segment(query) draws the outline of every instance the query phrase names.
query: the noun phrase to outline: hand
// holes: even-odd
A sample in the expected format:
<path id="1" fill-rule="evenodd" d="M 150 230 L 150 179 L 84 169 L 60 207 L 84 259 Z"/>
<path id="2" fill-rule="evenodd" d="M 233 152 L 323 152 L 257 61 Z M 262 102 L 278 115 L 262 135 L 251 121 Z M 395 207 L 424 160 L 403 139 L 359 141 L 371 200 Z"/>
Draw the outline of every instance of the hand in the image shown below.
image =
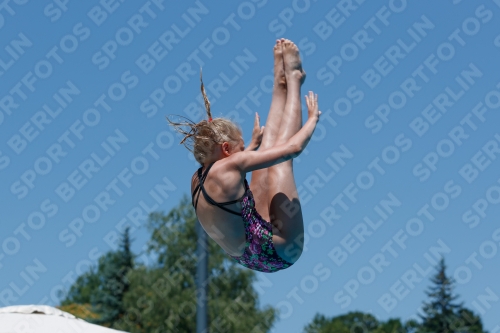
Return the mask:
<path id="1" fill-rule="evenodd" d="M 308 108 L 308 117 L 311 118 L 317 117 L 315 118 L 319 119 L 319 116 L 322 112 L 318 110 L 317 95 L 318 94 L 315 94 L 311 91 L 309 91 L 309 95 L 305 95 L 306 103 L 306 104 Z"/>
<path id="2" fill-rule="evenodd" d="M 262 139 L 264 130 L 264 126 L 260 127 L 260 119 L 258 113 L 256 113 L 255 117 L 253 130 L 252 133 L 252 138 L 250 143 L 246 150 L 255 150 L 260 146 Z"/>

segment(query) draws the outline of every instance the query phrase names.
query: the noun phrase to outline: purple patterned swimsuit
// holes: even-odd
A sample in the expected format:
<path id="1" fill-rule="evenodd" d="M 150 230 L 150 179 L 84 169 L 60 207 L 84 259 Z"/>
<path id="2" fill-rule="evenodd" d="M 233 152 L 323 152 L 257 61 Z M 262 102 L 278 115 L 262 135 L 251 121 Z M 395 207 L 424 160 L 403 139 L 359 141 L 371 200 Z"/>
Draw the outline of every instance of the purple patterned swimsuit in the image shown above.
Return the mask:
<path id="1" fill-rule="evenodd" d="M 222 203 L 215 202 L 205 191 L 203 184 L 209 171 L 213 164 L 210 164 L 202 174 L 202 168 L 198 169 L 198 175 L 199 183 L 196 187 L 193 193 L 193 206 L 196 208 L 200 192 L 203 193 L 204 197 L 207 202 L 235 215 L 241 216 L 245 225 L 246 243 L 243 255 L 237 257 L 229 255 L 237 262 L 245 267 L 262 272 L 270 273 L 285 269 L 293 265 L 279 256 L 276 251 L 273 244 L 273 234 L 271 224 L 262 218 L 255 208 L 255 203 L 253 195 L 245 178 L 244 181 L 245 189 L 245 193 L 240 199 Z M 241 201 L 241 213 L 229 209 L 223 206 L 236 203 Z M 198 194 L 195 202 L 194 197 Z"/>

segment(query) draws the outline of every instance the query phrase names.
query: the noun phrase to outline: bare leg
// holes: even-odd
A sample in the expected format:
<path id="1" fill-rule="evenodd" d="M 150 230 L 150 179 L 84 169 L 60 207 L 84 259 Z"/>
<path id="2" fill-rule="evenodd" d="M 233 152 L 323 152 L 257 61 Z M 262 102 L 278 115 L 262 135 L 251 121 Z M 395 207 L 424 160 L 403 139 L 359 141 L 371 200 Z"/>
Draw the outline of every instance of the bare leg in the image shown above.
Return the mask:
<path id="1" fill-rule="evenodd" d="M 271 104 L 270 109 L 265 126 L 264 134 L 262 140 L 259 150 L 267 149 L 273 146 L 278 138 L 279 130 L 286 99 L 286 83 L 283 60 L 282 49 L 282 42 L 285 40 L 278 40 L 274 48 L 274 84 Z M 268 183 L 268 168 L 257 170 L 252 172 L 252 177 L 250 187 L 254 195 L 256 207 L 257 210 L 264 219 L 270 221 L 269 212 Z"/>
<path id="2" fill-rule="evenodd" d="M 304 232 L 302 212 L 293 173 L 293 159 L 268 168 L 268 174 L 269 192 L 268 192 L 270 216 L 274 231 L 273 242 L 278 253 L 282 258 L 290 262 L 295 262 L 302 253 Z M 298 48 L 292 41 L 285 40 L 282 45 L 287 87 L 287 96 L 278 136 L 275 144 L 282 144 L 299 131 L 302 125 L 302 117 L 300 89 L 305 77 L 305 72 L 303 71 Z"/>

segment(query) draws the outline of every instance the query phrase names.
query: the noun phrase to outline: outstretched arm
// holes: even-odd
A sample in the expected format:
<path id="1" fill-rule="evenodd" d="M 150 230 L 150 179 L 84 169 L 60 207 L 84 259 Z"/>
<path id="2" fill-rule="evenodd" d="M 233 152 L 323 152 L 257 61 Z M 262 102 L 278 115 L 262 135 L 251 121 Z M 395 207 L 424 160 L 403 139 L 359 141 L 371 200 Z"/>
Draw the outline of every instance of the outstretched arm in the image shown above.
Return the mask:
<path id="1" fill-rule="evenodd" d="M 306 102 L 308 109 L 308 119 L 301 129 L 285 143 L 262 151 L 246 151 L 232 155 L 227 162 L 232 164 L 238 170 L 243 173 L 249 172 L 271 166 L 299 156 L 301 152 L 305 149 L 315 129 L 321 113 L 318 109 L 317 95 L 310 91 L 308 96 L 306 96 Z"/>

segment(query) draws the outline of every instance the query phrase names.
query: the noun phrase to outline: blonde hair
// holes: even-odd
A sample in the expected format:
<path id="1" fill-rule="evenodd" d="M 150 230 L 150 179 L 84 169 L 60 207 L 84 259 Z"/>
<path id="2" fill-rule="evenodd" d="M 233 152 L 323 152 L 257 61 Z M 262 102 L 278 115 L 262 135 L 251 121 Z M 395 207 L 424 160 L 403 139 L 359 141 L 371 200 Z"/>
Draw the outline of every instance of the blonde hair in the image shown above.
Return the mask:
<path id="1" fill-rule="evenodd" d="M 203 120 L 197 123 L 195 123 L 184 117 L 184 121 L 174 122 L 167 117 L 169 124 L 173 126 L 178 132 L 184 136 L 180 143 L 184 145 L 187 149 L 193 153 L 197 162 L 203 165 L 206 160 L 215 150 L 216 146 L 225 142 L 234 143 L 238 142 L 241 135 L 241 129 L 235 123 L 228 119 L 219 117 L 219 118 L 212 119 L 209 101 L 204 88 L 201 70 L 200 72 L 201 90 L 208 118 L 208 120 Z"/>

